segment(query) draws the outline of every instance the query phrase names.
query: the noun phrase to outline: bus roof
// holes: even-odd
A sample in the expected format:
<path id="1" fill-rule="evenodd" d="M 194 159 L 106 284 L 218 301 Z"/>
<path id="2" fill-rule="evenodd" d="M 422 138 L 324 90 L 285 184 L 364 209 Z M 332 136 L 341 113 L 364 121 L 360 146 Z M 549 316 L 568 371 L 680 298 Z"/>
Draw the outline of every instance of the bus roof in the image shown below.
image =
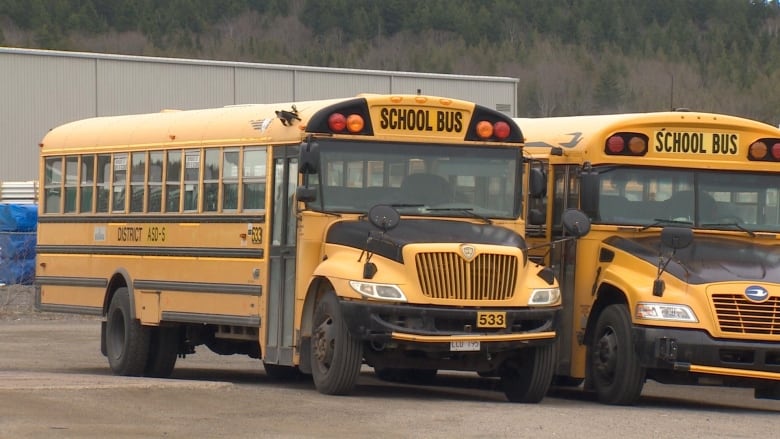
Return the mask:
<path id="1" fill-rule="evenodd" d="M 288 103 L 234 105 L 218 108 L 194 110 L 165 110 L 155 113 L 88 118 L 64 124 L 49 131 L 41 141 L 42 152 L 52 152 L 56 150 L 91 149 L 127 147 L 170 146 L 203 145 L 215 142 L 227 147 L 230 143 L 245 143 L 249 141 L 260 141 L 276 143 L 300 140 L 303 133 L 299 130 L 283 130 L 270 137 L 273 127 L 282 123 L 275 113 L 280 110 L 291 111 L 294 105 L 303 120 L 307 120 L 313 113 L 327 105 L 339 102 L 345 99 L 333 99 Z"/>
<path id="2" fill-rule="evenodd" d="M 335 104 L 352 101 L 358 98 L 367 99 L 368 105 L 427 106 L 445 106 L 471 112 L 478 106 L 472 102 L 434 96 L 406 95 L 384 95 L 368 93 L 346 98 L 280 103 L 235 105 L 218 108 L 194 110 L 165 110 L 155 113 L 88 118 L 64 124 L 46 134 L 39 145 L 43 154 L 55 154 L 60 152 L 89 151 L 158 147 L 207 146 L 211 145 L 226 146 L 251 143 L 269 144 L 297 142 L 302 140 L 307 123 L 317 111 Z M 301 120 L 300 124 L 293 124 L 279 116 L 282 112 L 295 115 Z"/>
<path id="3" fill-rule="evenodd" d="M 637 129 L 656 127 L 670 128 L 679 127 L 717 127 L 721 129 L 748 130 L 773 136 L 777 136 L 777 128 L 761 122 L 740 117 L 721 114 L 698 112 L 667 111 L 663 112 L 634 113 L 538 118 L 513 118 L 523 131 L 525 137 L 526 151 L 530 153 L 537 147 L 562 146 L 571 151 L 587 147 L 593 140 L 600 145 L 608 135 L 631 127 Z"/>

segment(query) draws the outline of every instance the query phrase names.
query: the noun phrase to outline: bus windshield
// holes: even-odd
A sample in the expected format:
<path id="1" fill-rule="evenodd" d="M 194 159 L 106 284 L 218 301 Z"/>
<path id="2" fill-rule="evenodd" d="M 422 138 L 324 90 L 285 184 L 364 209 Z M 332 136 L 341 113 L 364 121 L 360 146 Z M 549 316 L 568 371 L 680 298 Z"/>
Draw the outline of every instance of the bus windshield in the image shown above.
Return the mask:
<path id="1" fill-rule="evenodd" d="M 404 215 L 483 217 L 514 219 L 520 215 L 520 176 L 521 148 L 451 146 L 436 144 L 390 144 L 371 142 L 332 140 L 320 140 L 320 173 L 318 177 L 321 190 L 317 201 L 308 204 L 310 208 L 330 212 L 366 212 L 375 204 L 392 204 Z"/>
<path id="2" fill-rule="evenodd" d="M 775 174 L 721 171 L 702 171 L 687 169 L 674 169 L 611 167 L 600 167 L 599 214 L 596 223 L 647 225 L 668 221 L 704 228 L 728 230 L 740 230 L 776 232 L 780 231 L 780 207 L 778 203 L 780 191 L 780 176 Z"/>

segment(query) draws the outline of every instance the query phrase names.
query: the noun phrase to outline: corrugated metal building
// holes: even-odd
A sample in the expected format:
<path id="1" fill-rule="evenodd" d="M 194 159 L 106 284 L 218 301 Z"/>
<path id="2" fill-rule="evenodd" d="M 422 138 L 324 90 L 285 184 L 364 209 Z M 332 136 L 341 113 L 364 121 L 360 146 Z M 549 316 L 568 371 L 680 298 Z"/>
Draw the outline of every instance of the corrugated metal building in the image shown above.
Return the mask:
<path id="1" fill-rule="evenodd" d="M 515 116 L 518 80 L 514 78 L 365 70 L 196 60 L 5 48 L 0 49 L 0 181 L 37 180 L 37 145 L 48 130 L 63 123 L 90 117 L 152 112 L 168 109 L 197 109 L 249 103 L 284 102 L 354 96 L 361 92 L 413 94 L 419 90 L 424 94 L 444 96 L 469 100 Z"/>

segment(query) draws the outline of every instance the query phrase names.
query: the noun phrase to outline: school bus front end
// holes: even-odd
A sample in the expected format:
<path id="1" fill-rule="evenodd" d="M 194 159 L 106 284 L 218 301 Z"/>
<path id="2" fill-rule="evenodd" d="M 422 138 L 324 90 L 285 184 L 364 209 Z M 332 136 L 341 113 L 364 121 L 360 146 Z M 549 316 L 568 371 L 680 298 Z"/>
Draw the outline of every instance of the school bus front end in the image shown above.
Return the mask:
<path id="1" fill-rule="evenodd" d="M 301 266 L 311 267 L 311 279 L 303 280 L 307 293 L 302 313 L 301 367 L 311 371 L 318 389 L 327 393 L 348 393 L 363 361 L 374 368 L 380 378 L 417 382 L 433 379 L 438 370 L 462 370 L 502 376 L 506 395 L 511 401 L 536 402 L 544 396 L 551 378 L 557 313 L 561 305 L 558 286 L 549 270 L 528 260 L 519 202 L 513 194 L 520 190 L 522 154 L 518 146 L 519 130 L 500 113 L 456 101 L 407 96 L 388 99 L 361 98 L 338 107 L 323 110 L 320 119 L 330 120 L 361 116 L 364 130 L 335 137 L 326 121 L 319 126 L 315 115 L 306 127 L 311 135 L 301 147 L 300 169 L 304 172 L 304 186 L 298 189 L 298 199 L 307 205 L 300 215 L 301 247 L 311 249 L 299 255 Z M 511 129 L 505 138 L 469 139 L 480 120 Z"/>
<path id="2" fill-rule="evenodd" d="M 553 251 L 566 308 L 559 336 L 567 342 L 559 354 L 558 382 L 578 385 L 584 378 L 586 389 L 594 390 L 602 403 L 631 404 L 638 399 L 646 378 L 669 384 L 721 385 L 754 388 L 756 397 L 780 399 L 780 264 L 780 250 L 777 241 L 780 231 L 780 131 L 768 125 L 729 116 L 698 113 L 651 113 L 647 114 L 553 118 L 538 124 L 547 135 L 535 134 L 532 120 L 523 120 L 530 138 L 547 139 L 536 144 L 549 150 L 537 156 L 549 165 L 551 204 L 548 214 L 552 221 L 565 203 L 577 202 L 593 221 L 591 233 L 576 242 L 576 247 Z M 546 232 L 555 240 L 554 222 L 548 222 Z"/>

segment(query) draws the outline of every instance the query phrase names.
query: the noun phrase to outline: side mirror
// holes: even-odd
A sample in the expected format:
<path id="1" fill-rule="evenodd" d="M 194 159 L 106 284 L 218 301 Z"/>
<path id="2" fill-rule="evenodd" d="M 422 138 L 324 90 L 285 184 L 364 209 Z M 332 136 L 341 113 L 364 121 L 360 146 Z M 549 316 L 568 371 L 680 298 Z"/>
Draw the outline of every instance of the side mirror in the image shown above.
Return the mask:
<path id="1" fill-rule="evenodd" d="M 567 233 L 577 238 L 581 237 L 589 233 L 591 225 L 589 218 L 581 211 L 576 209 L 567 209 L 564 213 L 562 217 L 563 226 Z"/>
<path id="2" fill-rule="evenodd" d="M 670 248 L 676 250 L 688 247 L 693 242 L 693 232 L 691 228 L 677 227 L 664 227 L 661 232 L 661 243 L 665 246 Z"/>
<path id="3" fill-rule="evenodd" d="M 296 189 L 296 201 L 308 203 L 311 202 L 316 201 L 317 197 L 317 188 L 315 187 L 298 186 Z"/>
<path id="4" fill-rule="evenodd" d="M 400 220 L 400 215 L 396 209 L 388 205 L 379 204 L 372 207 L 368 213 L 368 218 L 371 224 L 385 232 L 394 228 L 397 226 Z"/>
<path id="5" fill-rule="evenodd" d="M 529 196 L 533 198 L 541 198 L 546 195 L 547 183 L 546 178 L 543 171 L 537 168 L 531 168 L 529 175 Z"/>
<path id="6" fill-rule="evenodd" d="M 580 206 L 583 212 L 590 218 L 596 218 L 598 214 L 599 177 L 597 173 L 590 171 L 584 171 L 581 175 L 581 185 Z"/>
<path id="7" fill-rule="evenodd" d="M 309 139 L 301 143 L 299 153 L 299 173 L 304 174 L 315 174 L 319 173 L 320 158 L 319 153 L 319 146 L 317 142 Z"/>

